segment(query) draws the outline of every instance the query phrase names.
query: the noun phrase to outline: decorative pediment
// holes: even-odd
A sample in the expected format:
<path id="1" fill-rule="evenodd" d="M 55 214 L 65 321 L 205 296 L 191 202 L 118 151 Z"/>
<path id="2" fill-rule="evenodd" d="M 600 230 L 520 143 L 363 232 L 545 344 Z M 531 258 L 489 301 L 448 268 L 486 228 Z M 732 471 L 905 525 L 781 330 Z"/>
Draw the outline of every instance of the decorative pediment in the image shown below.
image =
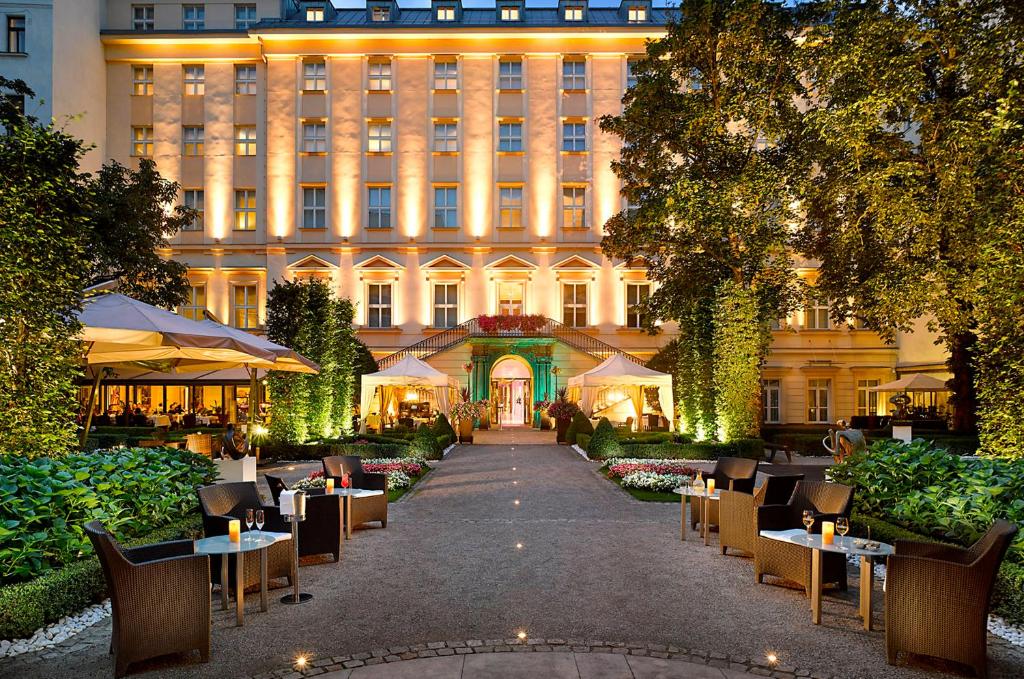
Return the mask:
<path id="1" fill-rule="evenodd" d="M 422 265 L 421 268 L 426 271 L 463 271 L 471 269 L 468 265 L 447 255 L 442 255 Z"/>
<path id="2" fill-rule="evenodd" d="M 573 255 L 553 265 L 552 268 L 556 270 L 594 270 L 600 268 L 596 263 L 577 255 Z"/>
<path id="3" fill-rule="evenodd" d="M 493 270 L 536 270 L 537 266 L 521 258 L 514 255 L 508 255 L 485 266 L 486 269 Z"/>
<path id="4" fill-rule="evenodd" d="M 622 262 L 614 267 L 617 270 L 646 270 L 648 267 L 645 259 L 641 257 L 636 257 Z"/>
<path id="5" fill-rule="evenodd" d="M 384 270 L 404 270 L 405 267 L 387 258 L 380 255 L 375 255 L 356 265 L 355 269 Z"/>
<path id="6" fill-rule="evenodd" d="M 296 272 L 307 271 L 332 271 L 338 267 L 315 255 L 309 255 L 289 265 L 288 268 Z"/>

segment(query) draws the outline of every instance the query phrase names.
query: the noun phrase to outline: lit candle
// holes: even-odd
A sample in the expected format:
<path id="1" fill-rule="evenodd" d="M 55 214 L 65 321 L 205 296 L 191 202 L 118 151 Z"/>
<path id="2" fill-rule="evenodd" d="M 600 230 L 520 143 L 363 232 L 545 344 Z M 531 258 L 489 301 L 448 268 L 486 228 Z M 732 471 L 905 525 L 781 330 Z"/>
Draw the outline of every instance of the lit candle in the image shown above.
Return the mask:
<path id="1" fill-rule="evenodd" d="M 233 519 L 228 522 L 228 530 L 229 540 L 234 543 L 240 543 L 240 527 L 241 523 L 240 520 Z"/>
<path id="2" fill-rule="evenodd" d="M 707 484 L 706 486 L 708 495 L 713 495 L 715 491 L 715 478 L 711 478 L 707 480 Z"/>
<path id="3" fill-rule="evenodd" d="M 326 481 L 326 493 L 331 495 L 334 491 L 334 479 L 329 477 Z"/>
<path id="4" fill-rule="evenodd" d="M 827 521 L 823 521 L 821 525 L 822 527 L 822 543 L 825 545 L 830 545 L 834 544 L 834 536 L 835 526 L 834 522 Z"/>

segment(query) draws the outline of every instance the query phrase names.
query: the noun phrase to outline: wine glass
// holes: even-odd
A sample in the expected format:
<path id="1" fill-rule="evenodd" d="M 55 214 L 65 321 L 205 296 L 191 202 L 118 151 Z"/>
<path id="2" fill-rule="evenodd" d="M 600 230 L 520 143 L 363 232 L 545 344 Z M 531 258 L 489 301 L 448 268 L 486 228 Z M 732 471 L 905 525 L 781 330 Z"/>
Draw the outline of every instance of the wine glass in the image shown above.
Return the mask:
<path id="1" fill-rule="evenodd" d="M 815 521 L 813 512 L 809 510 L 804 510 L 802 514 L 802 522 L 806 529 L 807 533 L 807 541 L 809 545 L 811 538 L 811 533 L 812 527 Z"/>
<path id="2" fill-rule="evenodd" d="M 840 535 L 842 544 L 846 541 L 843 539 L 850 529 L 849 520 L 847 517 L 837 517 L 835 524 L 836 532 Z"/>
<path id="3" fill-rule="evenodd" d="M 254 515 L 254 510 L 250 508 L 246 510 L 245 521 L 247 528 L 247 541 L 251 540 L 251 538 L 248 534 L 251 530 L 255 520 Z"/>
<path id="4" fill-rule="evenodd" d="M 263 526 L 265 523 L 265 517 L 264 510 L 260 509 L 255 511 L 255 521 L 257 528 L 261 534 Z"/>

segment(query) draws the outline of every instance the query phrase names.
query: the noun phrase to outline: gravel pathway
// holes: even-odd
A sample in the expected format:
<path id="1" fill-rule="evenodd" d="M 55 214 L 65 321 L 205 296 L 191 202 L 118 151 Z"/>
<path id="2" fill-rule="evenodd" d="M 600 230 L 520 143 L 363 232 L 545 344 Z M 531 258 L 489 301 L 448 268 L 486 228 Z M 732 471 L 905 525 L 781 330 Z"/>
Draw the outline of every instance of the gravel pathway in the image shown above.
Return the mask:
<path id="1" fill-rule="evenodd" d="M 212 660 L 209 664 L 149 665 L 163 677 L 227 678 L 256 675 L 288 666 L 298 652 L 316 659 L 440 640 L 513 638 L 521 630 L 536 638 L 568 638 L 673 645 L 731 657 L 761 659 L 772 650 L 784 664 L 838 677 L 936 677 L 934 670 L 886 666 L 883 632 L 864 632 L 856 615 L 856 576 L 846 597 L 826 597 L 822 626 L 812 626 L 806 598 L 790 589 L 755 584 L 750 560 L 721 556 L 716 547 L 705 548 L 693 533 L 685 544 L 678 540 L 678 505 L 639 502 L 597 474 L 597 467 L 564 447 L 544 445 L 458 447 L 390 511 L 389 528 L 360 531 L 345 546 L 343 561 L 302 568 L 302 588 L 316 597 L 305 606 L 283 607 L 273 597 L 269 614 L 260 614 L 253 596 L 244 628 L 233 627 L 233 613 L 215 609 Z M 58 648 L 0 663 L 0 677 L 110 677 L 112 666 L 104 644 L 79 639 L 70 654 Z M 990 647 L 990 677 L 1024 677 L 1024 658 L 997 642 Z M 106 621 L 85 634 L 101 639 L 110 624 Z"/>

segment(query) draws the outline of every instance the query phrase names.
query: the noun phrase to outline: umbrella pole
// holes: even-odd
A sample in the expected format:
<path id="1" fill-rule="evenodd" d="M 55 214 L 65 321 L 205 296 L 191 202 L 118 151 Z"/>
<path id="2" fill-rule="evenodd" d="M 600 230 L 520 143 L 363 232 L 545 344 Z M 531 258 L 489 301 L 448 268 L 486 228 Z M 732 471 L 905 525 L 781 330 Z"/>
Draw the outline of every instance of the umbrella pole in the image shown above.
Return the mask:
<path id="1" fill-rule="evenodd" d="M 103 376 L 104 369 L 97 366 L 97 372 L 93 382 L 88 403 L 84 428 L 80 437 L 80 447 L 84 448 L 86 444 L 91 426 L 95 402 L 99 386 Z"/>
<path id="2" fill-rule="evenodd" d="M 253 448 L 257 463 L 259 462 L 260 451 L 259 446 L 252 446 L 255 437 L 255 432 L 257 421 L 257 416 L 259 404 L 258 391 L 259 386 L 257 376 L 257 369 L 250 366 L 245 366 L 250 375 L 250 385 L 248 411 L 247 432 L 249 444 Z"/>

